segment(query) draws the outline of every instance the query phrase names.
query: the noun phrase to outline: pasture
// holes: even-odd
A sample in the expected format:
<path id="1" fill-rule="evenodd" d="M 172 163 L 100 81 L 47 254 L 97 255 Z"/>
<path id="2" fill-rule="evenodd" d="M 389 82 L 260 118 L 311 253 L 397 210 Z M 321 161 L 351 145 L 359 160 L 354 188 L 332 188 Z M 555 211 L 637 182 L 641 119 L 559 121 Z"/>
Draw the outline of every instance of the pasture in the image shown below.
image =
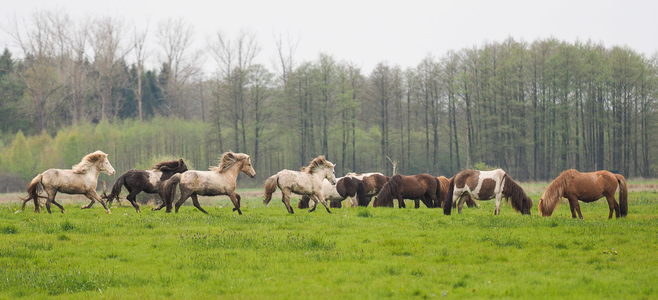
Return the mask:
<path id="1" fill-rule="evenodd" d="M 568 204 L 563 201 L 551 218 L 541 218 L 536 206 L 544 186 L 522 184 L 534 202 L 530 216 L 524 216 L 512 210 L 509 203 L 503 203 L 499 216 L 494 216 L 494 201 L 479 201 L 480 208 L 464 208 L 461 215 L 444 216 L 441 209 L 414 208 L 410 201 L 405 208 L 352 208 L 332 209 L 333 213 L 295 209 L 295 214 L 288 214 L 278 191 L 268 208 L 262 202 L 262 189 L 242 190 L 243 216 L 233 211 L 227 196 L 199 199 L 210 215 L 204 214 L 191 205 L 182 206 L 179 213 L 152 212 L 145 206 L 141 215 L 123 199 L 121 208 L 115 202 L 110 216 L 98 205 L 88 210 L 80 210 L 82 202 L 63 194 L 57 196 L 68 212 L 34 214 L 30 205 L 24 212 L 14 213 L 19 207 L 18 194 L 0 195 L 0 298 L 133 299 L 155 298 L 304 299 L 394 299 L 487 298 L 654 299 L 658 297 L 658 196 L 654 182 L 630 182 L 628 218 L 607 220 L 608 206 L 604 199 L 590 204 L 580 203 L 585 220 L 572 219 Z M 295 208 L 299 197 L 293 195 L 291 203 Z"/>

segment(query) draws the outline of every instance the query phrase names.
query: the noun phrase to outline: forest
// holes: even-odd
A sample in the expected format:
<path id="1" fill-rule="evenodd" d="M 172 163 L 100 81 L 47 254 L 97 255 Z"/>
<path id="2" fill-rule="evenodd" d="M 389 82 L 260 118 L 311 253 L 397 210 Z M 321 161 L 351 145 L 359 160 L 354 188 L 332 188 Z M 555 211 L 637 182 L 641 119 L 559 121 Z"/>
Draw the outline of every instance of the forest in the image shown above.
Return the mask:
<path id="1" fill-rule="evenodd" d="M 549 37 L 528 42 L 511 37 L 437 55 L 429 54 L 414 67 L 404 68 L 384 60 L 367 72 L 356 64 L 322 52 L 312 61 L 295 60 L 295 42 L 281 38 L 276 41 L 277 61 L 268 66 L 256 62 L 262 48 L 255 33 L 245 29 L 230 35 L 219 31 L 201 47 L 194 47 L 195 29 L 181 18 L 161 21 L 142 31 L 118 18 L 106 17 L 76 19 L 60 11 L 38 11 L 27 19 L 4 27 L 20 50 L 3 49 L 0 60 L 0 179 L 6 184 L 1 193 L 18 186 L 48 168 L 69 168 L 87 153 L 103 149 L 119 174 L 131 168 L 148 168 L 160 160 L 183 157 L 189 167 L 201 170 L 216 164 L 225 150 L 250 154 L 259 180 L 243 179 L 245 183 L 258 187 L 266 177 L 284 168 L 298 169 L 320 154 L 336 164 L 337 177 L 349 171 L 394 173 L 408 174 L 427 173 L 450 176 L 465 168 L 503 167 L 513 178 L 524 181 L 548 181 L 569 167 L 584 171 L 608 169 L 630 177 L 655 177 L 658 172 L 657 112 L 658 86 L 658 51 L 649 57 L 625 46 L 608 46 L 592 41 L 565 42 Z M 215 71 L 203 73 L 202 61 L 214 61 Z M 102 175 L 101 179 L 113 181 L 108 175 Z"/>

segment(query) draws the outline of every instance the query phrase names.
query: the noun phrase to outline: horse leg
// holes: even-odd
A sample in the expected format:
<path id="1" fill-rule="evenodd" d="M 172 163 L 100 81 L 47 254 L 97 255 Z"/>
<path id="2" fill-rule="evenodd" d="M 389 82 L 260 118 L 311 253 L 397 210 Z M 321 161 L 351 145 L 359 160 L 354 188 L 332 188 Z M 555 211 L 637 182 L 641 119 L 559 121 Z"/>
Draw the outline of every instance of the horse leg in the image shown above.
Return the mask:
<path id="1" fill-rule="evenodd" d="M 414 202 L 414 208 L 417 209 L 420 207 L 420 199 L 415 199 Z"/>
<path id="2" fill-rule="evenodd" d="M 327 212 L 331 214 L 331 212 L 330 208 L 329 208 L 327 203 L 323 197 L 314 194 L 313 197 L 317 199 L 315 200 L 318 201 L 322 203 L 325 207 L 327 211 Z"/>
<path id="3" fill-rule="evenodd" d="M 108 214 L 111 214 L 111 212 L 107 206 L 104 200 L 97 194 L 95 190 L 90 190 L 92 191 L 89 191 L 84 195 L 88 198 L 94 203 L 94 200 L 99 202 L 101 204 Z M 91 206 L 87 207 L 88 208 Z"/>
<path id="4" fill-rule="evenodd" d="M 288 190 L 282 190 L 282 201 L 285 205 L 289 213 L 294 214 L 294 211 L 290 205 L 290 191 Z"/>
<path id="5" fill-rule="evenodd" d="M 616 201 L 613 196 L 606 196 L 609 206 L 609 219 L 611 219 L 613 215 L 613 210 L 615 213 L 616 218 L 620 218 L 620 214 L 619 207 L 618 203 Z"/>
<path id="6" fill-rule="evenodd" d="M 52 199 L 52 203 L 56 205 L 61 211 L 61 213 L 65 213 L 65 210 L 62 205 L 57 202 L 56 201 L 55 197 L 57 192 L 55 190 L 55 194 L 54 192 Z"/>
<path id="7" fill-rule="evenodd" d="M 399 208 L 406 208 L 406 203 L 405 205 L 404 198 L 401 196 L 398 197 Z"/>
<path id="8" fill-rule="evenodd" d="M 56 190 L 52 191 L 51 190 L 47 190 L 47 199 L 45 205 L 47 210 L 50 215 L 51 213 L 51 208 L 50 210 L 51 204 L 51 203 L 54 199 L 57 192 Z M 38 202 L 38 199 L 37 200 Z"/>
<path id="9" fill-rule="evenodd" d="M 579 204 L 577 198 L 566 198 L 569 200 L 570 208 L 572 214 L 572 218 L 577 218 L 577 216 L 578 214 L 578 218 L 583 219 Z M 576 211 L 577 213 L 577 214 L 576 216 Z"/>
<path id="10" fill-rule="evenodd" d="M 95 199 L 94 198 L 90 198 L 89 196 L 86 197 L 92 201 L 87 205 L 81 207 L 81 209 L 88 209 L 92 207 L 95 203 Z"/>
<path id="11" fill-rule="evenodd" d="M 315 211 L 316 207 L 317 209 L 317 205 L 318 201 L 315 200 L 312 194 L 310 197 L 309 195 L 309 202 L 310 208 L 308 212 L 310 213 L 311 212 Z"/>
<path id="12" fill-rule="evenodd" d="M 175 207 L 175 211 L 177 214 L 180 207 L 187 199 L 189 197 L 193 194 L 193 192 L 184 190 L 185 189 L 181 188 L 181 195 L 178 201 L 176 202 Z M 168 211 L 165 212 L 170 212 L 168 207 Z"/>
<path id="13" fill-rule="evenodd" d="M 350 198 L 352 206 L 352 208 L 358 207 L 358 201 L 356 197 L 357 196 L 351 196 Z"/>
<path id="14" fill-rule="evenodd" d="M 461 214 L 462 212 L 463 205 L 465 201 L 465 197 L 466 197 L 465 195 L 461 195 L 459 198 L 459 200 L 457 204 L 458 208 L 458 213 Z"/>
<path id="15" fill-rule="evenodd" d="M 232 193 L 228 195 L 234 205 L 233 211 L 238 211 L 239 215 L 243 214 L 242 213 L 240 209 L 240 200 L 241 198 L 239 194 L 235 193 Z"/>
<path id="16" fill-rule="evenodd" d="M 162 193 L 162 189 L 161 188 L 159 192 L 158 190 L 158 195 L 160 196 L 161 200 L 162 203 L 159 206 L 155 207 L 152 208 L 152 211 L 155 211 L 160 210 L 166 206 L 167 206 L 167 203 L 165 203 L 165 197 Z M 169 208 L 169 212 L 171 209 L 172 208 Z"/>
<path id="17" fill-rule="evenodd" d="M 194 206 L 202 212 L 206 214 L 208 214 L 200 205 L 199 201 L 198 203 L 198 198 L 196 193 L 192 193 L 191 196 L 193 203 Z"/>
<path id="18" fill-rule="evenodd" d="M 495 204 L 496 206 L 495 211 L 495 215 L 499 215 L 500 211 L 500 207 L 502 202 L 502 193 L 498 193 L 496 196 Z"/>
<path id="19" fill-rule="evenodd" d="M 143 191 L 141 190 L 143 189 L 136 189 L 132 191 L 128 191 L 130 192 L 129 195 L 126 196 L 126 198 L 132 205 L 136 210 L 136 212 L 140 213 L 141 211 L 139 206 L 136 201 L 136 195 Z"/>

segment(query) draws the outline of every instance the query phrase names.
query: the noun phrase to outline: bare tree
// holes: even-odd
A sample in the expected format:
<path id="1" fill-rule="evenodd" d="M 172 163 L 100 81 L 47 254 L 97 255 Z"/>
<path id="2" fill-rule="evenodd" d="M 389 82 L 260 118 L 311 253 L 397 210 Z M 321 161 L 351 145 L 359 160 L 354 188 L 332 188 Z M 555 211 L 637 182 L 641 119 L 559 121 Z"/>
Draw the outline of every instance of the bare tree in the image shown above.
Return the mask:
<path id="1" fill-rule="evenodd" d="M 142 78 L 144 63 L 147 57 L 146 39 L 149 27 L 148 22 L 145 30 L 139 32 L 135 25 L 135 27 L 133 32 L 132 47 L 135 57 L 136 63 L 137 81 L 137 85 L 134 90 L 135 92 L 136 99 L 138 103 L 138 112 L 140 121 L 143 121 L 143 108 L 142 101 L 143 97 L 142 84 Z"/>
<path id="2" fill-rule="evenodd" d="M 158 43 L 164 54 L 160 59 L 161 63 L 169 68 L 167 84 L 164 88 L 165 90 L 165 98 L 168 103 L 170 111 L 179 112 L 180 116 L 185 113 L 182 97 L 183 86 L 189 79 L 200 71 L 200 65 L 202 62 L 203 51 L 193 51 L 192 46 L 194 34 L 194 26 L 186 24 L 183 18 L 173 19 L 171 18 L 159 23 L 156 34 Z"/>

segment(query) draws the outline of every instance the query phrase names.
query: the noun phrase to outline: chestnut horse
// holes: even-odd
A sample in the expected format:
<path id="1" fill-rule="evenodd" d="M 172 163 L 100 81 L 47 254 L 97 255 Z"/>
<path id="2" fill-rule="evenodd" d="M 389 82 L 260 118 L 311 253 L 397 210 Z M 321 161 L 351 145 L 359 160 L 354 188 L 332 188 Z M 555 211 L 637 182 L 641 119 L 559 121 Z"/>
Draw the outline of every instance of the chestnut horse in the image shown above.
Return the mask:
<path id="1" fill-rule="evenodd" d="M 129 193 L 125 198 L 130 202 L 137 212 L 141 212 L 140 208 L 136 201 L 136 196 L 143 191 L 150 194 L 158 193 L 163 203 L 158 207 L 151 210 L 159 210 L 166 206 L 165 197 L 162 193 L 162 184 L 172 176 L 177 173 L 182 173 L 187 171 L 187 167 L 183 159 L 161 162 L 152 167 L 151 170 L 139 170 L 133 169 L 129 170 L 117 179 L 114 184 L 110 195 L 104 195 L 102 196 L 110 206 L 114 199 L 120 201 L 121 186 L 125 186 Z"/>
<path id="2" fill-rule="evenodd" d="M 330 208 L 341 208 L 342 206 L 341 202 L 347 198 L 350 197 L 352 207 L 357 207 L 361 203 L 365 202 L 364 186 L 362 181 L 352 177 L 343 177 L 337 179 L 336 185 L 332 185 L 327 179 L 324 179 L 322 185 L 322 193 L 325 198 L 325 200 L 330 202 Z M 304 195 L 298 204 L 298 208 L 309 208 L 310 197 L 305 195 Z M 315 201 L 313 206 L 318 205 Z"/>
<path id="3" fill-rule="evenodd" d="M 617 218 L 627 216 L 627 209 L 628 189 L 626 180 L 622 175 L 609 172 L 604 170 L 595 172 L 581 173 L 574 169 L 570 169 L 561 173 L 548 187 L 540 199 L 538 206 L 539 213 L 543 216 L 551 216 L 558 204 L 561 197 L 568 199 L 570 206 L 572 217 L 576 219 L 576 211 L 580 219 L 583 219 L 578 200 L 585 202 L 593 202 L 605 196 L 609 206 L 609 219 L 611 219 L 614 211 Z M 619 189 L 619 205 L 616 201 L 614 197 L 617 189 Z"/>
<path id="4" fill-rule="evenodd" d="M 99 173 L 104 172 L 110 175 L 114 175 L 115 171 L 108 159 L 108 155 L 101 151 L 96 151 L 83 157 L 80 163 L 73 166 L 71 170 L 55 169 L 50 169 L 38 175 L 32 180 L 27 189 L 28 196 L 23 201 L 21 211 L 25 208 L 26 203 L 33 199 L 35 207 L 35 212 L 40 213 L 39 198 L 47 198 L 46 205 L 48 213 L 52 213 L 50 207 L 51 203 L 55 204 L 64 214 L 65 210 L 55 199 L 57 192 L 69 194 L 82 194 L 92 201 L 87 205 L 82 207 L 82 209 L 90 208 L 96 201 L 100 202 L 108 214 L 112 214 L 105 202 L 98 194 L 96 190 Z M 40 190 L 45 190 L 47 197 L 39 195 Z"/>
<path id="5" fill-rule="evenodd" d="M 309 196 L 313 201 L 322 203 L 325 207 L 328 213 L 332 213 L 324 198 L 322 189 L 323 181 L 326 178 L 332 185 L 336 185 L 336 181 L 334 169 L 335 165 L 329 161 L 323 156 L 319 156 L 312 161 L 309 166 L 299 171 L 289 170 L 285 169 L 270 177 L 266 180 L 264 188 L 265 190 L 265 197 L 263 201 L 268 206 L 277 187 L 282 191 L 282 201 L 285 205 L 289 213 L 295 213 L 290 205 L 290 193 Z M 309 212 L 315 211 L 315 207 L 309 209 Z"/>
<path id="6" fill-rule="evenodd" d="M 384 206 L 393 207 L 393 200 L 397 198 L 399 208 L 405 208 L 404 198 L 413 200 L 420 199 L 428 208 L 432 208 L 439 203 L 440 191 L 440 187 L 436 178 L 429 174 L 422 174 L 407 176 L 397 174 L 393 176 L 377 195 L 373 203 L 373 207 Z"/>
<path id="7" fill-rule="evenodd" d="M 361 174 L 350 172 L 345 175 L 345 177 L 352 177 L 361 180 L 364 186 L 365 192 L 365 198 L 363 202 L 359 197 L 359 206 L 368 206 L 371 201 L 372 197 L 377 195 L 381 190 L 385 184 L 389 181 L 390 178 L 378 172 L 374 172 Z"/>
<path id="8" fill-rule="evenodd" d="M 445 212 L 449 213 L 452 207 L 452 203 L 459 199 L 458 210 L 460 214 L 465 198 L 469 194 L 474 198 L 480 200 L 489 200 L 495 198 L 496 202 L 495 215 L 499 215 L 503 195 L 508 202 L 510 197 L 513 209 L 529 216 L 532 205 L 532 201 L 526 194 L 522 188 L 507 174 L 501 169 L 490 171 L 464 170 L 453 177 L 450 182 L 450 188 L 446 202 L 443 207 Z"/>
<path id="9" fill-rule="evenodd" d="M 179 199 L 175 205 L 175 211 L 178 212 L 180 206 L 191 196 L 194 206 L 202 212 L 208 214 L 200 205 L 198 201 L 197 195 L 208 196 L 228 195 L 234 206 L 233 211 L 237 211 L 241 216 L 240 203 L 241 196 L 235 192 L 237 184 L 236 180 L 240 172 L 244 173 L 251 178 L 255 177 L 256 173 L 251 163 L 249 155 L 242 153 L 225 152 L 221 157 L 220 164 L 216 167 L 210 167 L 208 171 L 200 171 L 192 170 L 181 173 L 175 174 L 169 179 L 165 181 L 162 188 L 166 199 L 163 199 L 167 205 L 166 213 L 171 212 L 173 199 L 175 194 L 175 188 L 178 184 L 181 194 Z"/>

